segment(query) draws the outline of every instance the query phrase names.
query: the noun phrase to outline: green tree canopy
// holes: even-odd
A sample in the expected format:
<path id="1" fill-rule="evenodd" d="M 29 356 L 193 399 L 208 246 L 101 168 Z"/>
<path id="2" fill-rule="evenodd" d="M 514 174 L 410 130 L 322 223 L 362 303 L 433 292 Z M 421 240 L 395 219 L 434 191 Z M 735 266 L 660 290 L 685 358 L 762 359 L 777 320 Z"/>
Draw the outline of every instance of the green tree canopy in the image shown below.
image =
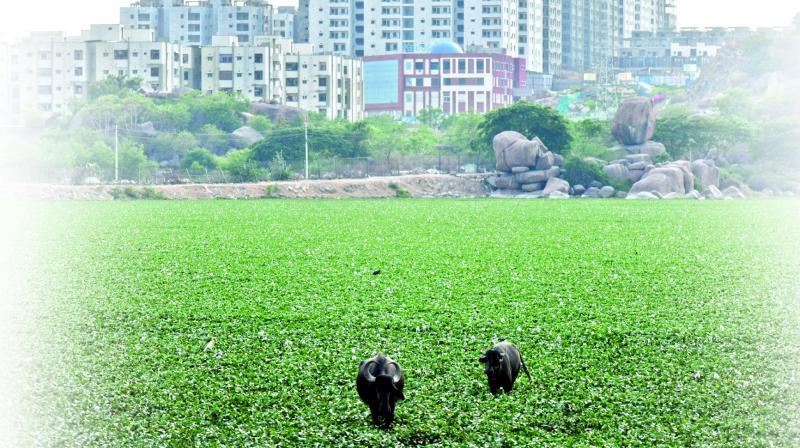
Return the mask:
<path id="1" fill-rule="evenodd" d="M 483 120 L 478 129 L 485 150 L 490 151 L 492 146 L 492 141 L 497 134 L 506 131 L 516 131 L 529 138 L 538 137 L 553 152 L 564 155 L 569 151 L 572 138 L 568 129 L 567 120 L 555 109 L 522 101 L 509 106 L 491 111 L 485 114 Z"/>
<path id="2" fill-rule="evenodd" d="M 186 152 L 180 163 L 180 167 L 183 169 L 199 169 L 197 168 L 214 169 L 219 165 L 218 158 L 207 149 L 205 148 L 193 148 Z"/>

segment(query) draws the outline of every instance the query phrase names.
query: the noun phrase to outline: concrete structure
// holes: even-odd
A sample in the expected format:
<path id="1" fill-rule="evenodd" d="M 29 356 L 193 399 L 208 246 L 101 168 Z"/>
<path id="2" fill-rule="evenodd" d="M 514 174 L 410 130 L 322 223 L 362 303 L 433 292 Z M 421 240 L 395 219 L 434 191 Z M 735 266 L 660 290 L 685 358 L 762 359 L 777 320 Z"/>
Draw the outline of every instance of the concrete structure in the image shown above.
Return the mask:
<path id="1" fill-rule="evenodd" d="M 137 29 L 154 30 L 157 40 L 194 45 L 209 44 L 213 35 L 235 36 L 240 43 L 252 43 L 256 36 L 272 34 L 273 7 L 264 0 L 141 0 L 128 7 L 120 7 L 120 23 L 127 29 Z"/>
<path id="2" fill-rule="evenodd" d="M 518 0 L 382 0 L 301 0 L 297 19 L 299 31 L 307 22 L 308 37 L 300 30 L 297 40 L 307 39 L 316 52 L 326 52 L 354 56 L 368 56 L 428 52 L 433 43 L 444 40 L 456 42 L 470 51 L 480 49 L 526 59 L 530 71 L 542 71 L 543 0 L 527 0 L 521 8 Z"/>
<path id="3" fill-rule="evenodd" d="M 609 69 L 614 59 L 619 57 L 626 39 L 630 39 L 634 32 L 654 32 L 674 25 L 674 0 L 562 0 L 562 58 L 563 66 L 566 70 L 578 72 L 601 72 Z"/>
<path id="4" fill-rule="evenodd" d="M 563 42 L 562 37 L 563 29 L 562 18 L 563 14 L 562 9 L 562 0 L 544 0 L 543 35 L 543 72 L 550 74 L 559 74 L 563 60 L 562 49 Z"/>
<path id="5" fill-rule="evenodd" d="M 28 39 L 5 46 L 5 60 L 2 77 L 8 80 L 0 94 L 4 104 L 0 109 L 17 119 L 29 112 L 66 113 L 70 102 L 73 98 L 87 95 L 90 83 L 112 76 L 128 76 L 142 78 L 145 91 L 170 92 L 178 88 L 194 86 L 195 81 L 196 58 L 194 49 L 178 44 L 153 41 L 153 34 L 149 31 L 135 30 L 127 32 L 121 25 L 94 25 L 78 37 L 68 37 L 62 32 L 33 33 Z"/>
<path id="6" fill-rule="evenodd" d="M 752 35 L 753 31 L 746 28 L 712 28 L 706 29 L 686 28 L 676 32 L 634 32 L 630 38 L 626 40 L 620 54 L 614 61 L 615 71 L 631 72 L 636 79 L 649 83 L 682 85 L 695 79 L 700 73 L 703 66 L 716 56 L 719 49 L 738 40 Z"/>
<path id="7" fill-rule="evenodd" d="M 332 54 L 312 54 L 310 44 L 294 44 L 287 39 L 276 37 L 260 37 L 251 45 L 239 45 L 235 38 L 221 36 L 212 38 L 212 44 L 201 48 L 201 76 L 200 89 L 207 94 L 218 92 L 237 93 L 252 101 L 271 101 L 321 113 L 331 119 L 340 118 L 353 121 L 362 119 L 364 115 L 362 65 L 361 60 Z"/>
<path id="8" fill-rule="evenodd" d="M 298 34 L 296 18 L 297 14 L 297 10 L 295 7 L 287 6 L 282 6 L 277 8 L 277 10 L 273 16 L 272 35 L 279 36 L 296 42 L 296 37 Z"/>
<path id="9" fill-rule="evenodd" d="M 396 117 L 411 120 L 423 109 L 437 108 L 448 114 L 474 112 L 481 113 L 513 104 L 515 89 L 524 88 L 526 83 L 525 60 L 497 53 L 464 53 L 454 48 L 448 50 L 438 46 L 432 53 L 414 53 L 364 57 L 364 78 L 365 104 L 367 115 L 390 114 Z"/>

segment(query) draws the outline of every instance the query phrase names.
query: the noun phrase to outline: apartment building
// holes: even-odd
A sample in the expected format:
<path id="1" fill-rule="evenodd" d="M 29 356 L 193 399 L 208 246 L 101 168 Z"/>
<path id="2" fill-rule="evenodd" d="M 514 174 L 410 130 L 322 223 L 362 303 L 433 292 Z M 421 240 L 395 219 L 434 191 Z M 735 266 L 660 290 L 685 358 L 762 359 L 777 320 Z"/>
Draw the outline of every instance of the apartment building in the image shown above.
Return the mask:
<path id="1" fill-rule="evenodd" d="M 251 101 L 272 101 L 306 110 L 316 111 L 332 119 L 339 118 L 353 121 L 362 119 L 364 115 L 362 62 L 358 59 L 332 54 L 312 53 L 310 44 L 295 44 L 287 39 L 276 37 L 259 37 L 253 45 L 240 45 L 234 37 L 213 37 L 212 44 L 201 48 L 201 90 L 205 93 L 224 92 L 240 94 Z"/>
<path id="2" fill-rule="evenodd" d="M 530 0 L 521 7 L 518 0 L 301 0 L 297 20 L 301 29 L 307 21 L 308 36 L 299 33 L 298 40 L 307 39 L 316 52 L 327 52 L 358 57 L 379 55 L 427 52 L 435 42 L 451 40 L 468 49 L 483 49 L 525 59 L 529 70 L 542 71 L 543 0 Z"/>
<path id="3" fill-rule="evenodd" d="M 495 52 L 465 53 L 454 43 L 441 43 L 436 45 L 427 53 L 414 53 L 372 56 L 364 56 L 364 82 L 365 108 L 368 115 L 389 114 L 395 117 L 411 120 L 424 109 L 437 108 L 448 114 L 473 112 L 482 113 L 513 104 L 515 89 L 524 88 L 526 81 L 525 60 Z"/>
<path id="4" fill-rule="evenodd" d="M 701 68 L 715 57 L 719 49 L 740 39 L 753 35 L 753 31 L 746 28 L 711 28 L 705 29 L 685 28 L 679 31 L 649 32 L 635 32 L 627 39 L 619 57 L 615 58 L 615 70 L 631 72 L 635 78 L 648 83 L 683 85 L 694 80 L 700 74 Z"/>
<path id="5" fill-rule="evenodd" d="M 282 6 L 277 8 L 277 10 L 274 14 L 273 18 L 272 35 L 279 36 L 294 41 L 297 34 L 297 23 L 295 19 L 297 14 L 297 8 L 290 6 Z"/>
<path id="6" fill-rule="evenodd" d="M 544 0 L 543 11 L 544 16 L 543 21 L 543 46 L 542 50 L 543 56 L 543 72 L 550 74 L 559 74 L 562 64 L 563 29 L 562 20 L 563 15 L 562 6 L 562 0 Z"/>
<path id="7" fill-rule="evenodd" d="M 169 92 L 182 87 L 192 87 L 195 81 L 195 57 L 193 48 L 165 42 L 154 42 L 152 31 L 144 30 L 126 31 L 121 25 L 94 25 L 79 36 L 68 36 L 62 32 L 49 32 L 33 33 L 28 39 L 4 45 L 6 56 L 2 76 L 7 79 L 2 97 L 4 104 L 1 108 L 10 116 L 19 118 L 30 110 L 51 113 L 67 112 L 71 100 L 85 96 L 91 83 L 112 76 L 128 76 L 141 78 L 145 89 L 160 92 Z"/>
<path id="8" fill-rule="evenodd" d="M 212 35 L 235 36 L 240 43 L 252 43 L 259 36 L 272 34 L 273 7 L 264 0 L 141 0 L 128 7 L 120 7 L 120 23 L 127 29 L 153 30 L 157 40 L 193 45 L 206 45 L 211 43 Z"/>

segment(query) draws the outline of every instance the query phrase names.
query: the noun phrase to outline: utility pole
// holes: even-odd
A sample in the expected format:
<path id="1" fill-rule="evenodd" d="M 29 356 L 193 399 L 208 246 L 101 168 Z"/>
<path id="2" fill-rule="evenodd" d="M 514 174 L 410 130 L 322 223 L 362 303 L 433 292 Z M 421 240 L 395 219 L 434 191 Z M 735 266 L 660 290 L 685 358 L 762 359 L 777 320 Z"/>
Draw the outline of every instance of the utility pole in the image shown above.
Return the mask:
<path id="1" fill-rule="evenodd" d="M 309 156 L 308 133 L 308 116 L 304 110 L 303 114 L 304 118 L 304 129 L 305 151 L 305 179 L 308 180 L 309 178 Z"/>
<path id="2" fill-rule="evenodd" d="M 118 124 L 115 124 L 115 183 L 119 183 L 119 141 L 118 128 Z"/>

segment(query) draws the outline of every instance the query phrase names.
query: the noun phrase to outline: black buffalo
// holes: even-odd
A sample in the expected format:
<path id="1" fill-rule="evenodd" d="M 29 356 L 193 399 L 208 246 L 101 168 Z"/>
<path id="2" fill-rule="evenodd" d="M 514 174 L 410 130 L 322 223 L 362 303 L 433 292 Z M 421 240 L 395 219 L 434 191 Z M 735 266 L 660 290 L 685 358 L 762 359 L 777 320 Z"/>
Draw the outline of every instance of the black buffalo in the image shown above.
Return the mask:
<path id="1" fill-rule="evenodd" d="M 514 383 L 522 366 L 528 378 L 532 380 L 527 368 L 525 365 L 519 350 L 514 344 L 506 341 L 501 341 L 488 350 L 483 356 L 479 358 L 479 362 L 485 364 L 485 372 L 488 378 L 489 387 L 491 394 L 497 394 L 500 388 L 501 388 L 507 393 L 512 391 Z"/>
<path id="2" fill-rule="evenodd" d="M 404 380 L 402 369 L 394 360 L 381 354 L 361 362 L 356 382 L 356 386 L 359 397 L 368 405 L 371 411 L 373 421 L 377 424 L 382 423 L 386 426 L 390 425 L 394 420 L 396 402 L 405 398 L 403 394 Z"/>

